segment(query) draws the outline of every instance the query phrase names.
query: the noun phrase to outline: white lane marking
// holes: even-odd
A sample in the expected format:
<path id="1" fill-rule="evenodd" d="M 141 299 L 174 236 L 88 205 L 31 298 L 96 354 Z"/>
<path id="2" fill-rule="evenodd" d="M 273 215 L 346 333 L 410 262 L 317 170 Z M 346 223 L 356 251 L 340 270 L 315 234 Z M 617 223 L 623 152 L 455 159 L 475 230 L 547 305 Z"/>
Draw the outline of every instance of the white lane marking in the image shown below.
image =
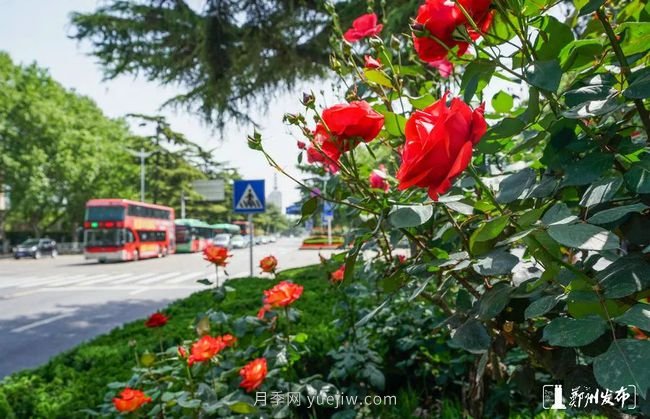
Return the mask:
<path id="1" fill-rule="evenodd" d="M 179 272 L 173 272 L 165 274 L 155 276 L 155 277 L 143 280 L 139 280 L 135 285 L 144 285 L 153 284 L 161 281 L 168 278 L 174 277 L 180 274 Z"/>
<path id="2" fill-rule="evenodd" d="M 61 319 L 72 316 L 74 313 L 63 313 L 56 316 L 46 318 L 26 325 L 12 329 L 11 332 L 20 333 L 30 329 L 54 322 Z"/>
<path id="3" fill-rule="evenodd" d="M 15 278 L 9 277 L 6 279 L 0 279 L 0 288 L 9 288 L 18 285 L 23 284 L 27 281 L 31 281 L 32 280 L 37 279 L 40 277 L 29 276 L 31 277 Z M 10 278 L 14 280 L 9 280 Z"/>
<path id="4" fill-rule="evenodd" d="M 182 275 L 176 278 L 165 281 L 164 284 L 176 284 L 187 281 L 197 278 L 202 277 L 206 277 L 207 275 L 203 272 L 195 272 L 183 275 Z"/>
<path id="5" fill-rule="evenodd" d="M 23 284 L 18 286 L 18 288 L 27 288 L 37 286 L 44 284 L 49 283 L 53 281 L 59 280 L 65 275 L 52 275 L 54 276 L 43 277 L 42 276 L 40 280 L 31 281 L 28 283 Z"/>
<path id="6" fill-rule="evenodd" d="M 76 275 L 68 276 L 64 278 L 54 281 L 47 283 L 41 285 L 49 287 L 70 285 L 79 281 L 84 280 L 91 278 L 97 277 L 97 275 L 93 275 L 89 277 L 87 274 Z"/>
<path id="7" fill-rule="evenodd" d="M 151 276 L 156 275 L 156 273 L 150 273 L 152 272 L 148 273 L 147 273 L 135 275 L 128 277 L 124 279 L 120 279 L 113 282 L 112 283 L 113 285 L 120 284 L 130 283 L 143 278 L 147 278 Z"/>
<path id="8" fill-rule="evenodd" d="M 119 279 L 127 277 L 131 277 L 131 274 L 127 273 L 126 274 L 122 274 L 118 275 L 108 274 L 102 275 L 102 277 L 96 277 L 95 279 L 82 281 L 74 285 L 85 286 L 98 283 L 111 281 L 114 279 Z"/>
<path id="9" fill-rule="evenodd" d="M 149 290 L 149 288 L 145 287 L 137 289 L 136 289 L 130 292 L 129 291 L 129 295 L 136 295 L 144 292 Z"/>

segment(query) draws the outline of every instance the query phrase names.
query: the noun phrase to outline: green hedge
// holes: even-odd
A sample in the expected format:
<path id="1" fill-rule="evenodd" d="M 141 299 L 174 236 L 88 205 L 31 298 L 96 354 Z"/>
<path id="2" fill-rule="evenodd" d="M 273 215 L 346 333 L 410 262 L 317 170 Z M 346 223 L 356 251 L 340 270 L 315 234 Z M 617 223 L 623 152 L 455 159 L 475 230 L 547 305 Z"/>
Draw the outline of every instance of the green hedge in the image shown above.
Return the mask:
<path id="1" fill-rule="evenodd" d="M 108 390 L 106 386 L 108 382 L 128 380 L 132 376 L 131 368 L 134 364 L 135 351 L 141 353 L 146 350 L 155 351 L 159 344 L 157 332 L 146 328 L 141 320 L 125 325 L 54 357 L 47 364 L 32 370 L 27 370 L 11 375 L 0 382 L 0 418 L 60 418 L 83 417 L 82 409 L 93 408 L 102 402 Z M 309 335 L 315 348 L 320 346 L 324 354 L 334 343 L 334 332 L 330 324 L 333 319 L 334 295 L 326 290 L 330 285 L 314 267 L 285 271 L 280 275 L 307 286 L 303 295 L 294 306 L 303 313 L 296 326 Z M 211 308 L 216 308 L 215 301 L 210 291 L 201 291 L 172 304 L 163 312 L 170 316 L 170 322 L 164 327 L 165 345 L 173 345 L 196 336 L 192 325 L 197 315 Z M 262 290 L 270 288 L 275 283 L 267 279 L 251 278 L 229 280 L 228 285 L 235 289 L 220 305 L 220 309 L 234 317 L 256 314 L 261 305 Z M 327 366 L 320 362 L 320 368 L 327 372 Z"/>

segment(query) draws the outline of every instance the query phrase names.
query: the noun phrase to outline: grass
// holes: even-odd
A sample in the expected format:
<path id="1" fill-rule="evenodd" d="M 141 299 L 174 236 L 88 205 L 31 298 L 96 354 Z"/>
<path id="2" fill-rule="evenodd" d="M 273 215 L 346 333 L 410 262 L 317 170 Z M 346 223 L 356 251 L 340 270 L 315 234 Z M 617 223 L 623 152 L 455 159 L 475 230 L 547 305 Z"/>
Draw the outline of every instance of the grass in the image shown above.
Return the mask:
<path id="1" fill-rule="evenodd" d="M 130 378 L 136 352 L 156 351 L 160 343 L 158 333 L 144 327 L 144 322 L 140 320 L 122 326 L 54 357 L 46 364 L 35 369 L 22 371 L 5 378 L 0 384 L 0 418 L 60 418 L 83 417 L 82 409 L 95 407 L 102 402 L 108 390 L 106 384 L 115 381 L 125 381 Z M 318 270 L 312 267 L 285 271 L 281 274 L 283 279 L 290 279 L 305 286 L 303 295 L 294 306 L 303 313 L 296 327 L 297 331 L 304 331 L 318 340 L 313 343 L 327 346 L 327 340 L 334 333 L 329 324 L 333 319 L 334 294 L 326 291 L 330 286 Z M 164 328 L 165 346 L 171 346 L 196 337 L 193 325 L 197 315 L 217 306 L 210 290 L 202 291 L 171 304 L 163 312 L 171 318 Z M 261 305 L 262 290 L 270 288 L 274 283 L 267 279 L 253 278 L 229 280 L 228 285 L 234 289 L 220 305 L 219 309 L 234 317 L 249 315 L 254 316 Z"/>

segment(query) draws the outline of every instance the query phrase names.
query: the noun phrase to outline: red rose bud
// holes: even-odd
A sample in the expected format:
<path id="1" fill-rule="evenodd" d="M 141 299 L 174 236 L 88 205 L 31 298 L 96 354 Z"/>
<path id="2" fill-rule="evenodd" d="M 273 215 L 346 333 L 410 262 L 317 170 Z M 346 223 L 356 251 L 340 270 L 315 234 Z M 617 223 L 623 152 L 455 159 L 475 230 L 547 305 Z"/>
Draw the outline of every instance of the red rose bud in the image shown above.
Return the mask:
<path id="1" fill-rule="evenodd" d="M 376 59 L 368 55 L 364 55 L 364 67 L 368 69 L 377 69 L 382 67 L 382 65 L 379 59 Z"/>
<path id="2" fill-rule="evenodd" d="M 298 140 L 297 143 L 297 147 L 301 150 L 306 150 L 307 148 L 307 146 L 305 142 Z"/>
<path id="3" fill-rule="evenodd" d="M 399 181 L 398 189 L 402 190 L 415 186 L 428 189 L 428 193 L 432 200 L 437 200 L 439 195 L 446 192 L 451 186 L 451 181 L 470 165 L 473 145 L 477 144 L 488 128 L 483 113 L 483 105 L 473 110 L 459 98 L 452 98 L 449 108 L 446 103 L 447 93 L 442 98 L 424 110 L 416 110 L 407 121 L 405 131 L 406 140 L 402 154 L 402 163 L 396 176 Z"/>
<path id="4" fill-rule="evenodd" d="M 353 43 L 365 38 L 375 36 L 380 34 L 383 28 L 383 24 L 378 24 L 378 18 L 376 14 L 372 13 L 368 14 L 364 14 L 353 21 L 352 27 L 345 32 L 344 39 L 349 42 Z"/>
<path id="5" fill-rule="evenodd" d="M 271 255 L 268 256 L 260 260 L 260 264 L 259 265 L 262 272 L 269 273 L 274 273 L 276 269 L 278 264 L 278 259 Z"/>
<path id="6" fill-rule="evenodd" d="M 113 403 L 115 407 L 119 412 L 126 413 L 134 412 L 138 409 L 144 404 L 148 403 L 152 401 L 152 399 L 139 390 L 135 390 L 127 387 L 120 393 L 119 397 L 113 398 Z"/>
<path id="7" fill-rule="evenodd" d="M 369 178 L 370 188 L 384 190 L 382 191 L 386 192 L 391 188 L 387 180 L 387 176 L 384 165 L 380 165 L 379 169 L 374 169 L 371 174 Z"/>
<path id="8" fill-rule="evenodd" d="M 228 254 L 228 248 L 212 245 L 207 246 L 203 252 L 204 260 L 208 261 L 218 266 L 225 267 L 228 263 L 227 259 L 233 255 Z"/>
<path id="9" fill-rule="evenodd" d="M 458 46 L 458 56 L 464 55 L 470 44 L 461 40 L 454 39 L 454 31 L 459 26 L 464 26 L 472 39 L 476 41 L 481 35 L 476 32 L 456 3 L 448 0 L 427 0 L 419 8 L 413 28 L 423 26 L 422 32 L 429 32 L 424 35 L 417 31 L 413 34 L 414 46 L 417 53 L 421 60 L 430 63 L 446 57 L 449 49 Z M 486 32 L 491 24 L 493 15 L 490 11 L 491 0 L 460 0 L 459 2 L 482 32 Z"/>
<path id="10" fill-rule="evenodd" d="M 151 328 L 156 328 L 161 327 L 167 324 L 168 320 L 168 317 L 167 317 L 163 314 L 159 312 L 153 314 L 146 320 L 145 325 L 146 327 Z"/>
<path id="11" fill-rule="evenodd" d="M 437 69 L 441 77 L 448 78 L 453 72 L 454 67 L 452 63 L 445 58 L 440 59 L 432 61 L 428 63 L 431 67 L 433 67 Z"/>
<path id="12" fill-rule="evenodd" d="M 334 283 L 339 283 L 343 281 L 344 279 L 345 269 L 345 265 L 341 265 L 338 269 L 331 274 L 331 281 Z"/>
<path id="13" fill-rule="evenodd" d="M 180 358 L 187 358 L 187 350 L 182 346 L 178 346 L 177 351 Z"/>
<path id="14" fill-rule="evenodd" d="M 263 382 L 267 374 L 267 362 L 265 358 L 258 358 L 245 365 L 240 371 L 240 375 L 242 379 L 240 383 L 240 387 L 244 388 L 248 393 L 259 387 Z"/>

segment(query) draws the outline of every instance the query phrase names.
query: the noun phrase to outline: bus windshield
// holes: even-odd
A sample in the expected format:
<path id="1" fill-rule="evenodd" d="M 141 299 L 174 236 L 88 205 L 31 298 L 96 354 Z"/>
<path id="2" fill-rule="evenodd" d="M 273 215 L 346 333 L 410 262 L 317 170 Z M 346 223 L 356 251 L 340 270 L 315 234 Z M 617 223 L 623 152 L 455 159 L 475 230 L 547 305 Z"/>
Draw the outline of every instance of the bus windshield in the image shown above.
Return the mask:
<path id="1" fill-rule="evenodd" d="M 118 229 L 94 229 L 90 230 L 86 230 L 85 235 L 85 245 L 90 247 L 97 246 L 120 246 L 124 244 L 124 230 Z"/>
<path id="2" fill-rule="evenodd" d="M 120 206 L 90 206 L 86 208 L 86 221 L 123 221 L 125 214 L 125 208 Z"/>
<path id="3" fill-rule="evenodd" d="M 189 228 L 185 226 L 176 226 L 176 242 L 179 243 L 186 243 L 190 242 L 191 238 L 191 233 Z"/>

